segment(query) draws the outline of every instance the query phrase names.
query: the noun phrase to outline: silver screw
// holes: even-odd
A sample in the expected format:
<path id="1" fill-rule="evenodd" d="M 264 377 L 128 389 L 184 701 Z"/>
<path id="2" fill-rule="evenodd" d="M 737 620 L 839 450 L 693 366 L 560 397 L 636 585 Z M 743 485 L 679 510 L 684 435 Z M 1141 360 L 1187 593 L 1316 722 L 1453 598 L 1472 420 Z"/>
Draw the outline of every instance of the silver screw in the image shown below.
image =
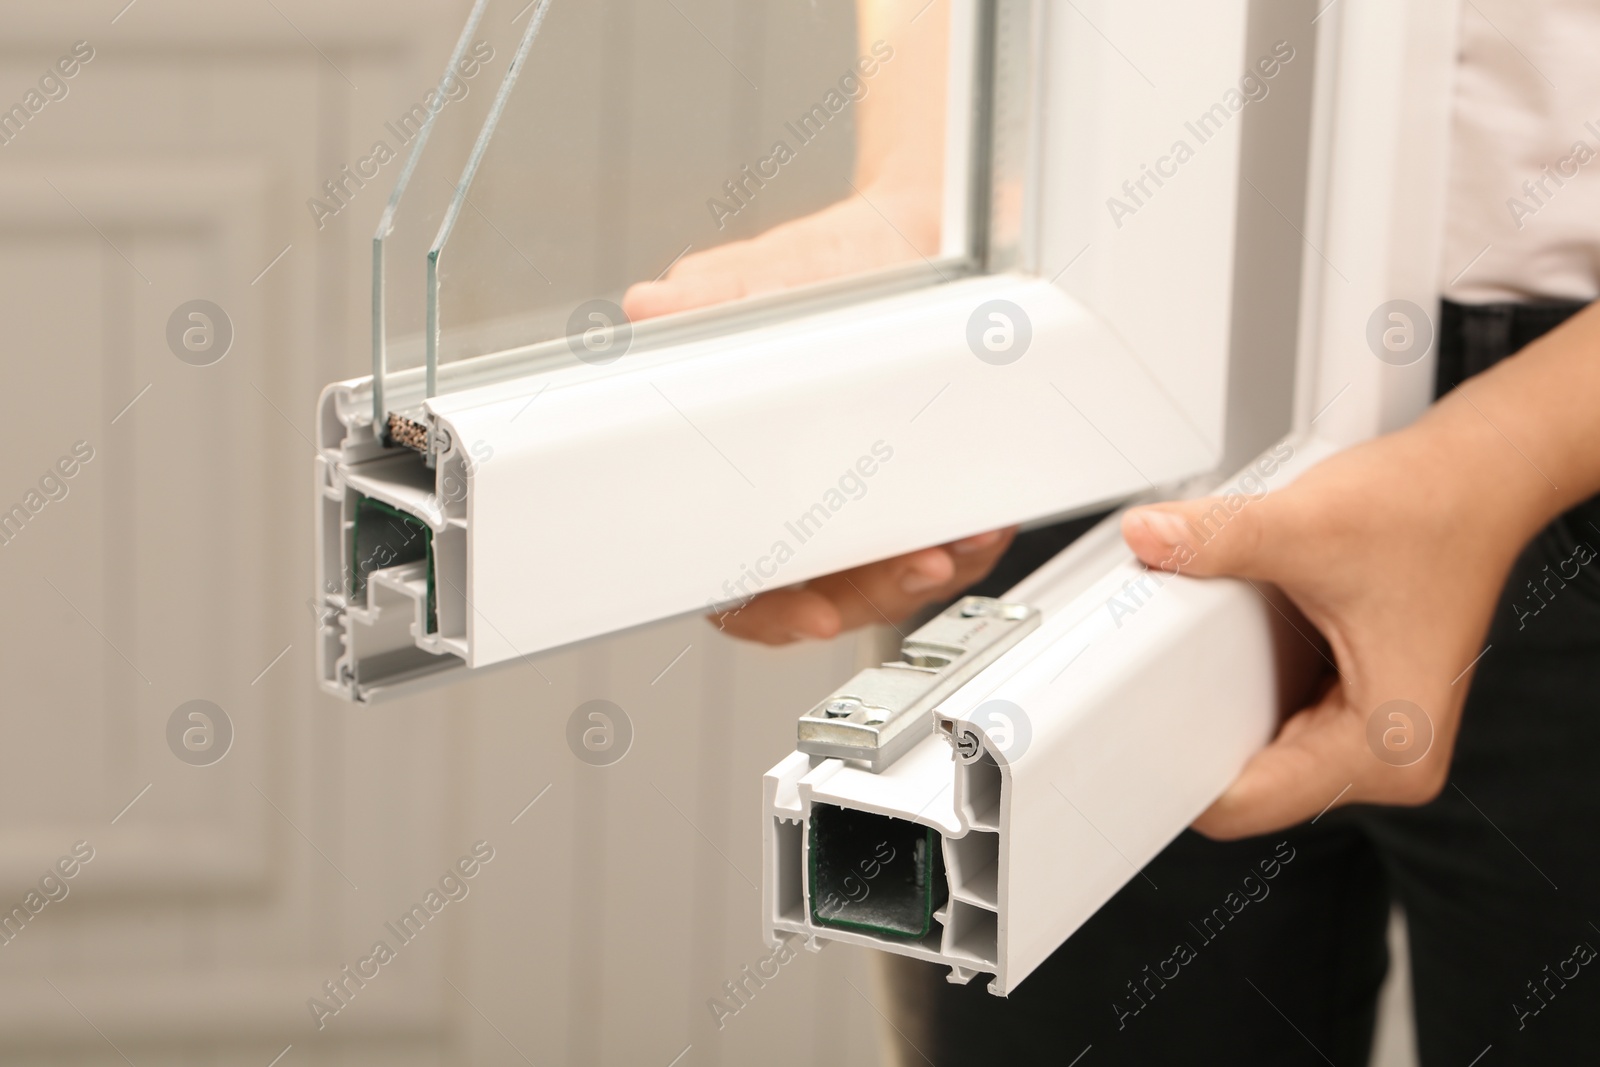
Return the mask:
<path id="1" fill-rule="evenodd" d="M 830 718 L 844 718 L 849 716 L 862 706 L 860 702 L 852 698 L 844 698 L 832 701 L 824 707 L 824 715 Z"/>

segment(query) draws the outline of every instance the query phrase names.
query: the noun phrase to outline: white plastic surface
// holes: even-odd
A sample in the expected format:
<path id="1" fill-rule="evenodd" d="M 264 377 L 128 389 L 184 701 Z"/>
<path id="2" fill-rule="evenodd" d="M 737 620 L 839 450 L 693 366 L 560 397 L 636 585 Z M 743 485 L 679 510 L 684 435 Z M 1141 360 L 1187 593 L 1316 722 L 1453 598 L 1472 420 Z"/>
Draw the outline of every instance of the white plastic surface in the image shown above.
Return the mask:
<path id="1" fill-rule="evenodd" d="M 601 367 L 578 365 L 521 380 L 437 398 L 427 408 L 450 443 L 432 472 L 417 453 L 376 445 L 351 383 L 325 392 L 319 482 L 325 631 L 323 678 L 332 690 L 364 698 L 456 665 L 486 666 L 1012 523 L 1107 502 L 1208 469 L 1217 457 L 1109 330 L 1067 296 L 1044 281 L 1007 275 L 970 279 L 730 337 L 670 347 Z M 376 496 L 425 520 L 435 534 L 440 632 L 415 638 L 417 648 L 459 662 L 413 663 L 403 655 L 362 671 L 363 654 L 399 653 L 391 626 L 377 643 L 358 632 L 380 607 L 344 611 L 335 576 L 349 566 L 347 525 L 354 493 Z M 968 345 L 970 320 L 992 327 L 986 311 L 996 300 L 1032 333 L 1023 357 L 1002 365 L 980 360 Z"/>
<path id="2" fill-rule="evenodd" d="M 565 384 L 556 376 L 489 399 L 469 392 L 431 404 L 452 439 L 493 454 L 472 473 L 468 501 L 468 664 L 479 666 L 715 604 L 1011 523 L 1110 500 L 1205 469 L 1216 461 L 1110 332 L 1058 290 L 1041 281 L 1004 276 L 959 282 L 885 302 L 868 317 L 857 309 L 698 347 L 692 359 L 669 350 L 634 368 Z M 996 299 L 1020 307 L 1034 335 L 1025 356 L 1007 366 L 982 362 L 967 349 L 968 321 Z"/>
<path id="3" fill-rule="evenodd" d="M 1213 466 L 1224 441 L 1241 122 L 1230 120 L 1150 206 L 1118 227 L 1108 199 L 1182 133 L 1182 118 L 1209 109 L 1246 69 L 1244 0 L 1201 8 L 1174 0 L 1148 0 L 1129 9 L 1096 0 L 1074 11 L 1041 3 L 1031 92 L 1037 121 L 1007 158 L 1025 161 L 995 194 L 1021 221 L 1020 245 L 1036 254 L 1040 277 L 977 277 L 729 335 L 629 355 L 607 367 L 579 365 L 436 398 L 427 407 L 452 444 L 438 471 L 399 471 L 414 455 L 391 461 L 374 441 L 368 381 L 341 382 L 325 391 L 318 420 L 319 674 L 329 691 L 361 699 L 600 635 L 1008 523 L 1110 502 Z M 450 516 L 418 507 L 437 537 L 440 634 L 408 633 L 420 608 L 393 600 L 408 585 L 383 582 L 383 602 L 347 606 L 341 585 L 351 492 L 379 492 L 389 474 L 444 499 L 447 458 L 468 483 Z M 1025 355 L 1007 366 L 980 361 L 967 339 L 975 311 L 995 298 L 1022 308 L 1033 334 Z M 1157 93 L 1128 61 L 1107 53 L 1093 25 L 1114 27 L 1164 72 Z M 391 409 L 421 402 L 420 374 L 391 375 Z M 817 528 L 790 528 L 808 512 Z M 484 360 L 515 365 L 514 352 Z"/>
<path id="4" fill-rule="evenodd" d="M 1243 581 L 1194 579 L 1149 572 L 1122 545 L 1113 516 L 1003 597 L 1033 603 L 1047 615 L 1041 627 L 946 700 L 934 713 L 958 736 L 968 728 L 982 735 L 987 756 L 970 765 L 956 762 L 952 745 L 935 733 L 881 775 L 839 760 L 792 755 L 766 774 L 764 818 L 764 916 L 770 941 L 800 933 L 812 949 L 829 940 L 862 945 L 949 965 L 952 981 L 966 981 L 979 972 L 992 974 L 991 992 L 1007 995 L 1212 801 L 1275 730 L 1287 668 L 1309 650 L 1267 596 Z M 942 839 L 951 892 L 933 933 L 918 943 L 844 930 L 811 921 L 806 827 L 818 802 L 883 814 L 936 828 Z M 1252 467 L 1268 488 L 1280 487 L 1330 450 L 1320 441 L 1283 442 Z M 993 736 L 974 715 L 993 700 L 1021 709 L 1010 738 Z"/>

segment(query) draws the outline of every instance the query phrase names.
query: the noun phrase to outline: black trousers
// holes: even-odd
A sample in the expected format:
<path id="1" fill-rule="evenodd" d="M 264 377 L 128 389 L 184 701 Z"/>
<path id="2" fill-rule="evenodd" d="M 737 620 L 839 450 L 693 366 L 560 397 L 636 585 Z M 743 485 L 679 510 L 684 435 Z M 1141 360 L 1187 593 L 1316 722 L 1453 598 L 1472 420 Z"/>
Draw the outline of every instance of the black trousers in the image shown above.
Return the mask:
<path id="1" fill-rule="evenodd" d="M 1600 1064 L 1600 594 L 1600 502 L 1599 497 L 1562 516 L 1528 545 L 1504 591 L 1469 695 L 1448 784 L 1439 799 L 1419 808 L 1348 807 L 1331 811 L 1312 824 L 1256 839 L 1221 844 L 1186 831 L 1005 1000 L 988 994 L 982 978 L 963 988 L 944 981 L 945 969 L 895 958 L 896 1020 L 910 1046 L 906 1061 L 948 1067 L 967 1064 L 1136 1065 L 1359 1065 L 1368 1062 L 1380 985 L 1387 970 L 1386 928 L 1392 902 L 1404 908 L 1408 923 L 1417 1033 L 1423 1067 Z M 1466 307 L 1446 303 L 1441 317 L 1440 392 L 1485 368 L 1565 319 L 1576 307 Z M 996 594 L 1082 529 L 1077 525 L 1028 535 L 987 585 Z"/>

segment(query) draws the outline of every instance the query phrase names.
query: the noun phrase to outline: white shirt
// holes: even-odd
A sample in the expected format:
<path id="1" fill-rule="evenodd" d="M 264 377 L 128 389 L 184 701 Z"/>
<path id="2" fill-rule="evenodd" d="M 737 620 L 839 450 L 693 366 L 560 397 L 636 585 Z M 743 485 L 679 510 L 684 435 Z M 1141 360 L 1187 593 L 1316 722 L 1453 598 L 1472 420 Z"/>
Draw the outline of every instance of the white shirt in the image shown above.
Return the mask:
<path id="1" fill-rule="evenodd" d="M 1465 303 L 1513 300 L 1593 299 L 1600 295 L 1600 3 L 1595 0 L 1471 0 L 1463 4 L 1452 132 L 1450 173 L 1441 281 L 1444 296 Z"/>

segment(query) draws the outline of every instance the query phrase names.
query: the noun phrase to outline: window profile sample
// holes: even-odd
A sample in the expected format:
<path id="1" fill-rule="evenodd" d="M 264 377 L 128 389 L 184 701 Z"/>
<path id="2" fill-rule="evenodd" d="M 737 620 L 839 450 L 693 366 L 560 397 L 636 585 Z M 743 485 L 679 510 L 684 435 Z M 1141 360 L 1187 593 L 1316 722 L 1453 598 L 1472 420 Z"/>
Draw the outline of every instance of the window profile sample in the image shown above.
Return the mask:
<path id="1" fill-rule="evenodd" d="M 954 983 L 990 974 L 989 992 L 1007 996 L 1074 931 L 1205 809 L 1274 733 L 1284 710 L 1300 707 L 1323 667 L 1318 653 L 1288 618 L 1292 610 L 1240 579 L 1193 579 L 1145 569 L 1121 540 L 1119 511 L 1005 594 L 1003 603 L 1028 605 L 1044 616 L 1039 626 L 935 705 L 913 748 L 886 764 L 807 752 L 805 716 L 797 722 L 797 749 L 764 776 L 763 922 L 770 945 L 798 936 L 813 951 L 834 940 L 946 965 Z M 1180 495 L 1277 490 L 1333 449 L 1325 441 L 1299 436 L 1280 443 L 1219 490 L 1208 476 Z M 872 667 L 838 690 L 852 691 Z"/>
<path id="2" fill-rule="evenodd" d="M 1227 436 L 1233 328 L 1229 315 L 1239 197 L 1237 125 L 1217 135 L 1181 185 L 1163 191 L 1163 244 L 1184 254 L 1152 272 L 1142 230 L 1111 239 L 1100 205 L 1081 195 L 1086 175 L 1133 166 L 1151 137 L 1165 136 L 1175 100 L 1097 90 L 1115 71 L 1067 59 L 1092 45 L 1026 0 L 955 0 L 929 10 L 912 32 L 862 36 L 852 3 L 743 7 L 703 38 L 672 4 L 629 22 L 619 4 L 476 2 L 419 126 L 405 125 L 410 150 L 374 247 L 374 376 L 329 385 L 316 413 L 318 675 L 329 692 L 364 701 L 676 615 L 699 611 L 924 546 L 1044 517 L 1087 512 L 1216 466 Z M 891 247 L 888 260 L 836 259 L 805 277 L 634 318 L 619 311 L 677 276 L 849 207 L 849 248 Z M 897 213 L 909 201 L 862 182 L 861 125 L 902 106 L 892 79 L 931 65 L 938 160 L 924 167 L 939 215 L 929 245 Z M 1242 8 L 1219 20 L 1176 9 L 1162 35 L 1192 44 L 1177 102 L 1199 106 L 1242 61 Z M 355 547 L 354 527 L 378 503 L 428 530 L 428 552 L 379 566 Z M 591 64 L 597 43 L 647 64 Z M 1115 123 L 1087 102 L 1115 100 Z M 786 270 L 800 257 L 764 255 Z M 1064 77 L 1040 79 L 1045 60 Z"/>

